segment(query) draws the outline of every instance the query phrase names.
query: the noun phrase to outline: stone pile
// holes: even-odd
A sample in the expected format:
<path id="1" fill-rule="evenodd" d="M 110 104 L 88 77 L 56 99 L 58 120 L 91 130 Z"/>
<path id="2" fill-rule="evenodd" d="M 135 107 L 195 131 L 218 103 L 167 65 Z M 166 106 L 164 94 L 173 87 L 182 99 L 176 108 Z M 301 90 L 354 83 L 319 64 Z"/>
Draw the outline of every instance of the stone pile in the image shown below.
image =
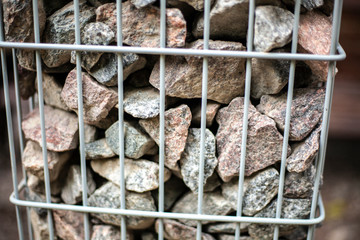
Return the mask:
<path id="1" fill-rule="evenodd" d="M 160 65 L 158 56 L 127 53 L 122 55 L 124 86 L 124 102 L 119 104 L 117 88 L 117 54 L 81 51 L 81 75 L 77 77 L 75 52 L 48 49 L 41 51 L 43 86 L 45 106 L 44 110 L 47 145 L 42 145 L 39 111 L 38 107 L 23 118 L 22 129 L 27 141 L 22 160 L 28 175 L 29 199 L 44 201 L 44 172 L 42 148 L 47 147 L 52 201 L 67 204 L 82 204 L 82 186 L 80 169 L 77 78 L 81 77 L 82 81 L 85 142 L 85 157 L 87 161 L 87 179 L 88 205 L 96 207 L 120 208 L 120 150 L 118 110 L 123 103 L 124 116 L 125 196 L 127 209 L 158 211 L 159 163 Z M 286 109 L 287 87 L 290 61 L 252 59 L 251 102 L 248 111 L 248 134 L 244 170 L 240 168 L 244 108 L 245 58 L 209 57 L 208 102 L 206 110 L 203 214 L 233 215 L 237 209 L 239 171 L 245 170 L 242 216 L 275 218 Z M 166 92 L 164 177 L 165 185 L 165 211 L 180 213 L 197 213 L 201 135 L 200 125 L 201 107 L 202 58 L 197 56 L 166 56 L 165 75 Z M 282 217 L 295 219 L 309 217 L 315 174 L 314 160 L 318 151 L 325 90 L 321 87 L 327 76 L 327 63 L 314 61 L 296 63 L 295 86 L 292 105 Z M 275 52 L 288 52 L 293 30 L 294 0 L 256 1 L 254 39 L 254 51 Z M 210 49 L 225 51 L 246 51 L 245 40 L 247 31 L 249 0 L 235 1 L 213 0 L 210 15 Z M 203 49 L 203 0 L 170 0 L 166 11 L 167 47 L 178 48 Z M 155 0 L 130 0 L 122 3 L 122 29 L 123 42 L 126 46 L 145 47 L 160 47 L 160 10 Z M 116 3 L 106 0 L 80 0 L 80 17 L 81 43 L 88 45 L 115 45 L 117 40 Z M 328 54 L 330 46 L 331 23 L 324 10 L 326 0 L 303 0 L 300 20 L 298 50 L 303 53 Z M 45 43 L 75 44 L 74 7 L 72 1 L 62 0 L 52 4 L 39 2 L 39 16 L 41 41 Z M 3 0 L 4 28 L 7 41 L 34 42 L 31 0 Z M 57 239 L 82 239 L 84 235 L 82 213 L 54 210 L 53 215 Z M 17 49 L 17 56 L 21 95 L 25 100 L 37 90 L 34 51 Z M 92 225 L 91 240 L 120 239 L 120 216 L 99 213 L 90 215 Z M 159 219 L 137 216 L 127 216 L 127 239 L 157 239 Z M 197 221 L 185 219 L 167 219 L 163 221 L 165 239 L 195 239 Z M 234 239 L 236 224 L 203 221 L 203 239 Z M 274 226 L 241 223 L 242 239 L 272 239 Z M 31 215 L 35 239 L 47 239 L 48 231 L 45 210 L 32 208 Z M 285 239 L 304 239 L 306 235 L 302 227 L 280 225 L 280 235 Z"/>

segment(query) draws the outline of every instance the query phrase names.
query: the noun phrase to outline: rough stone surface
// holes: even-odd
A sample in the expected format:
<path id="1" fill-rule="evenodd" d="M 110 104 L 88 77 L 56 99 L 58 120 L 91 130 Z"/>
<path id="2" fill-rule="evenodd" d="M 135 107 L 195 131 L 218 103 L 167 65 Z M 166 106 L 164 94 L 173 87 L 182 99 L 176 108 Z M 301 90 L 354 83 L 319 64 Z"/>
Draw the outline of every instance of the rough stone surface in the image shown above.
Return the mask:
<path id="1" fill-rule="evenodd" d="M 135 7 L 139 9 L 150 5 L 156 1 L 157 0 L 130 0 L 130 1 Z"/>
<path id="2" fill-rule="evenodd" d="M 123 33 L 123 42 L 128 45 L 146 47 L 160 47 L 160 12 L 159 8 L 152 6 L 138 9 L 128 1 L 123 3 L 122 13 Z M 182 47 L 185 45 L 186 31 L 186 22 L 180 10 L 176 9 L 170 9 L 166 9 L 167 33 L 166 32 L 167 40 L 167 47 Z M 114 32 L 116 31 L 116 3 L 110 3 L 100 6 L 96 11 L 96 21 L 105 23 L 112 27 Z"/>
<path id="3" fill-rule="evenodd" d="M 210 99 L 222 103 L 229 103 L 233 98 L 244 94 L 244 85 L 245 59 L 239 58 L 215 57 L 217 58 L 208 58 L 208 99 Z M 166 58 L 165 75 L 165 85 L 166 95 L 181 98 L 201 98 L 202 88 L 202 70 L 203 58 L 195 56 L 178 57 L 170 56 Z M 225 50 L 241 51 L 245 49 L 241 43 L 220 41 L 209 41 L 209 49 L 227 51 Z M 159 61 L 155 66 L 150 77 L 150 83 L 155 87 L 159 89 L 160 87 L 160 78 Z M 194 49 L 203 49 L 203 40 L 197 40 L 189 45 L 189 48 Z"/>
<path id="4" fill-rule="evenodd" d="M 34 50 L 22 49 L 17 49 L 16 51 L 16 55 L 18 63 L 21 67 L 27 70 L 36 72 L 36 65 L 35 52 Z"/>
<path id="5" fill-rule="evenodd" d="M 95 191 L 89 198 L 89 206 L 102 207 L 120 209 L 120 194 L 121 196 L 120 188 L 114 184 L 110 182 L 108 182 Z M 126 209 L 140 210 L 147 211 L 157 211 L 154 202 L 151 196 L 150 192 L 142 193 L 126 192 Z M 145 229 L 151 226 L 154 222 L 154 218 L 140 217 L 126 217 L 127 225 L 128 229 Z M 100 214 L 92 214 L 96 217 L 99 218 L 102 222 L 113 225 L 120 226 L 121 224 L 121 216 L 112 214 Z"/>
<path id="6" fill-rule="evenodd" d="M 301 88 L 297 89 L 294 89 L 291 114 L 289 138 L 292 141 L 300 141 L 306 137 L 318 123 L 320 121 L 322 114 L 325 95 L 325 90 L 321 88 L 320 89 Z M 287 93 L 284 93 L 276 95 L 265 95 L 261 97 L 260 103 L 257 107 L 258 111 L 274 119 L 278 128 L 282 131 L 284 131 L 286 109 Z"/>
<path id="7" fill-rule="evenodd" d="M 308 230 L 306 227 L 304 227 L 301 226 L 291 231 L 291 233 L 284 235 L 285 239 L 292 240 L 302 240 L 306 239 Z"/>
<path id="8" fill-rule="evenodd" d="M 63 110 L 68 111 L 70 110 L 64 102 L 61 97 L 62 86 L 56 81 L 55 77 L 45 73 L 42 74 L 43 86 L 43 94 L 44 100 L 46 104 Z M 35 82 L 36 89 L 38 89 L 37 83 L 37 79 Z"/>
<path id="9" fill-rule="evenodd" d="M 58 210 L 54 210 L 53 212 L 54 224 L 57 236 L 62 239 L 73 240 L 79 240 L 84 239 L 85 235 L 84 232 L 84 216 L 82 213 L 78 212 L 68 211 Z"/>
<path id="10" fill-rule="evenodd" d="M 63 201 L 67 204 L 76 204 L 82 201 L 82 193 L 83 195 L 82 187 L 82 183 L 81 170 L 79 165 L 73 165 L 69 167 L 67 175 L 64 186 L 61 192 L 61 197 Z M 91 171 L 88 168 L 86 172 L 87 184 L 87 189 L 88 195 L 90 195 L 95 191 L 96 187 L 96 185 L 92 177 Z"/>
<path id="11" fill-rule="evenodd" d="M 124 167 L 125 189 L 132 191 L 139 192 L 139 193 L 152 190 L 157 189 L 159 185 L 159 164 L 147 160 L 141 159 L 137 160 L 125 159 Z M 101 176 L 109 180 L 118 185 L 120 185 L 120 163 L 118 158 L 115 158 L 106 160 L 105 159 L 93 160 L 91 162 L 91 166 L 93 170 Z M 165 169 L 164 174 L 164 181 L 166 181 L 170 178 L 171 174 L 169 170 Z"/>
<path id="12" fill-rule="evenodd" d="M 43 158 L 42 149 L 39 144 L 33 141 L 29 140 L 26 145 L 23 154 L 22 162 L 25 169 L 27 171 L 34 175 L 43 181 L 44 179 L 44 162 Z M 61 153 L 57 152 L 49 151 L 47 152 L 48 160 L 48 165 L 49 171 L 50 181 L 54 181 L 58 178 L 61 171 L 65 164 L 67 163 L 71 156 L 71 152 L 65 152 Z"/>
<path id="13" fill-rule="evenodd" d="M 326 55 L 330 53 L 331 38 L 332 26 L 330 19 L 325 15 L 317 11 L 310 11 L 300 16 L 300 21 L 298 39 L 299 51 L 300 53 L 321 54 Z M 328 62 L 324 61 L 305 61 L 311 69 L 313 74 L 321 81 L 326 81 L 328 72 Z"/>
<path id="14" fill-rule="evenodd" d="M 94 125 L 98 124 L 102 119 L 106 118 L 112 108 L 116 105 L 117 101 L 117 93 L 113 90 L 107 88 L 96 82 L 88 73 L 82 72 L 82 76 L 83 104 L 83 112 L 84 122 L 89 124 Z M 66 105 L 72 110 L 78 113 L 78 105 L 77 82 L 77 76 L 76 69 L 73 69 L 68 75 L 61 93 L 61 96 Z"/>
<path id="15" fill-rule="evenodd" d="M 46 214 L 45 216 L 41 216 L 36 212 L 34 208 L 31 208 L 30 211 L 30 219 L 32 227 L 34 239 L 36 240 L 49 239 L 49 229 Z M 55 236 L 54 240 L 55 240 L 58 238 Z"/>
<path id="16" fill-rule="evenodd" d="M 206 111 L 206 126 L 208 127 L 212 126 L 216 114 L 221 105 L 221 104 L 218 103 L 213 101 L 209 101 L 207 102 Z M 199 103 L 193 108 L 192 109 L 192 124 L 196 124 L 194 125 L 200 126 L 201 122 L 201 103 Z"/>
<path id="17" fill-rule="evenodd" d="M 180 161 L 181 174 L 186 185 L 194 192 L 198 192 L 198 182 L 200 159 L 201 128 L 190 128 L 187 139 L 185 148 Z M 204 170 L 204 177 L 203 184 L 205 185 L 209 177 L 213 174 L 216 167 L 218 163 L 216 156 L 216 152 L 215 137 L 209 129 L 206 129 L 205 135 Z"/>
<path id="18" fill-rule="evenodd" d="M 34 175 L 29 172 L 27 172 L 28 179 L 27 181 L 27 185 L 31 191 L 43 195 L 45 195 L 45 186 L 44 181 L 40 180 L 41 179 Z M 61 193 L 62 188 L 64 183 L 63 183 L 62 179 L 58 179 L 55 181 L 51 182 L 50 186 L 51 192 L 52 195 L 55 196 Z M 67 169 L 64 169 L 63 167 L 63 171 L 61 171 L 60 175 Z"/>
<path id="19" fill-rule="evenodd" d="M 293 26 L 294 16 L 290 11 L 274 6 L 260 6 L 256 8 L 255 13 L 254 39 L 254 46 L 256 51 L 268 52 L 272 49 L 282 47 L 291 41 L 292 31 Z"/>
<path id="20" fill-rule="evenodd" d="M 310 11 L 316 8 L 323 6 L 324 2 L 324 0 L 302 0 L 301 3 L 301 4 L 306 10 Z M 285 4 L 291 4 L 291 6 L 295 6 L 295 0 L 283 0 Z"/>
<path id="21" fill-rule="evenodd" d="M 120 228 L 118 227 L 113 226 L 109 225 L 95 225 L 92 227 L 92 231 L 91 240 L 117 240 L 121 239 L 121 235 Z M 131 231 L 127 231 L 126 234 L 126 240 L 132 240 L 135 238 L 134 237 Z"/>
<path id="22" fill-rule="evenodd" d="M 200 11 L 204 11 L 204 0 L 181 0 L 179 1 L 184 2 L 193 7 L 195 10 Z M 210 5 L 212 5 L 214 1 L 215 0 L 211 0 L 210 3 Z"/>
<path id="23" fill-rule="evenodd" d="M 25 100 L 27 99 L 34 94 L 36 90 L 35 87 L 36 72 L 30 71 L 24 68 L 19 64 L 17 68 L 19 79 L 18 77 L 19 85 L 19 90 L 21 98 Z"/>
<path id="24" fill-rule="evenodd" d="M 89 72 L 90 76 L 91 75 L 100 83 L 107 86 L 113 86 L 117 85 L 118 81 L 117 56 L 116 54 L 108 53 L 104 53 L 99 60 L 95 65 Z M 144 67 L 146 63 L 146 59 L 145 58 L 133 53 L 124 53 L 122 58 L 123 68 L 123 78 L 124 80 L 132 73 Z"/>
<path id="25" fill-rule="evenodd" d="M 221 182 L 222 183 L 219 178 L 217 173 L 215 171 L 207 180 L 206 185 L 205 183 L 203 191 L 206 192 L 210 192 L 214 191 L 217 187 L 221 186 Z"/>
<path id="26" fill-rule="evenodd" d="M 64 44 L 73 44 L 75 41 L 75 30 L 74 7 L 73 2 L 71 2 L 62 8 L 58 10 L 49 17 L 48 17 L 46 22 L 46 26 L 43 37 L 44 37 L 43 42 L 47 43 Z M 71 52 L 66 50 L 57 50 L 42 50 L 41 55 L 44 62 L 50 68 L 54 67 L 58 67 L 70 61 L 71 57 Z M 94 20 L 95 20 L 95 9 L 87 5 L 86 1 L 82 0 L 79 5 L 80 13 L 80 30 L 82 30 L 86 24 Z"/>
<path id="27" fill-rule="evenodd" d="M 224 234 L 218 234 L 218 240 L 235 240 L 235 236 L 234 235 Z M 245 236 L 240 236 L 239 240 L 254 240 L 251 237 Z"/>
<path id="28" fill-rule="evenodd" d="M 127 88 L 124 92 L 124 102 L 123 106 L 125 112 L 131 115 L 136 118 L 144 118 L 142 119 L 152 118 L 158 116 L 160 111 L 160 95 L 158 90 L 151 87 L 147 87 L 143 88 Z"/>
<path id="29" fill-rule="evenodd" d="M 308 169 L 303 172 L 299 173 L 293 172 L 288 172 L 286 173 L 284 189 L 284 197 L 291 198 L 311 198 L 313 191 L 316 172 L 315 166 L 311 165 Z"/>
<path id="30" fill-rule="evenodd" d="M 228 106 L 219 110 L 215 120 L 219 123 L 219 128 L 216 135 L 217 144 L 218 160 L 219 162 L 217 170 L 222 180 L 226 182 L 230 181 L 233 176 L 238 176 L 240 165 L 239 160 L 241 157 L 241 143 L 243 127 L 244 98 L 240 97 L 234 99 Z M 249 107 L 249 114 L 247 146 L 245 162 L 245 175 L 248 176 L 255 172 L 267 167 L 281 160 L 283 136 L 277 130 L 275 122 L 270 118 L 257 112 L 254 106 L 250 104 Z M 290 146 L 288 149 L 288 154 L 290 154 Z"/>
<path id="31" fill-rule="evenodd" d="M 62 110 L 52 108 L 52 107 L 46 105 L 44 106 L 45 124 L 45 132 L 47 143 L 47 149 L 51 151 L 61 152 L 66 151 L 77 148 L 78 142 L 78 121 L 77 116 L 73 114 Z M 39 109 L 37 108 L 30 113 L 25 117 L 22 123 L 22 129 L 24 133 L 26 139 L 30 139 L 38 143 L 42 146 L 40 119 Z"/>
<path id="32" fill-rule="evenodd" d="M 281 217 L 289 219 L 301 219 L 306 218 L 310 214 L 311 204 L 311 199 L 292 199 L 284 198 L 283 200 Z M 257 240 L 261 235 L 262 239 L 273 239 L 274 230 L 275 226 L 274 225 L 258 224 L 250 224 L 249 229 L 249 235 Z M 270 203 L 267 207 L 253 217 L 275 218 L 276 214 L 276 199 Z M 295 228 L 291 225 L 280 225 L 279 232 L 280 236 L 287 234 Z"/>
<path id="33" fill-rule="evenodd" d="M 252 216 L 263 209 L 273 198 L 277 193 L 279 181 L 279 174 L 277 170 L 273 168 L 269 168 L 265 170 L 260 172 L 259 172 L 244 180 L 243 195 L 243 214 L 248 216 Z M 238 182 L 238 178 L 233 178 L 231 181 L 222 185 L 222 193 L 225 198 L 229 201 L 235 211 L 237 207 Z"/>
<path id="34" fill-rule="evenodd" d="M 151 232 L 142 232 L 141 235 L 141 240 L 154 240 L 158 239 L 155 233 Z"/>
<path id="35" fill-rule="evenodd" d="M 203 214 L 214 215 L 226 215 L 232 211 L 230 203 L 222 196 L 220 191 L 213 191 L 215 192 L 204 193 L 203 198 Z M 198 195 L 192 192 L 188 192 L 188 193 L 184 195 L 181 199 L 176 202 L 171 212 L 182 213 L 190 213 L 194 214 L 197 213 L 197 201 Z M 197 221 L 185 219 L 178 219 L 183 223 L 189 226 L 193 226 L 193 227 L 197 225 Z M 203 225 L 211 222 L 209 221 L 202 221 Z"/>
<path id="36" fill-rule="evenodd" d="M 142 131 L 141 127 L 137 124 L 131 123 L 124 120 L 124 140 L 125 156 L 130 158 L 137 159 L 145 155 L 148 151 L 154 147 L 155 143 L 147 134 Z M 115 122 L 111 127 L 106 130 L 105 134 L 107 143 L 110 148 L 119 156 L 119 122 Z"/>
<path id="37" fill-rule="evenodd" d="M 86 25 L 81 33 L 81 43 L 87 45 L 108 45 L 115 40 L 115 35 L 111 28 L 105 24 L 101 22 L 94 23 L 89 23 Z M 85 51 L 80 53 L 81 59 L 81 66 L 87 70 L 90 70 L 99 60 L 103 53 L 101 52 L 89 52 Z M 71 63 L 76 64 L 76 52 L 72 50 L 71 55 Z"/>
<path id="38" fill-rule="evenodd" d="M 288 157 L 287 162 L 287 170 L 290 172 L 295 172 L 299 173 L 304 171 L 310 167 L 318 152 L 319 148 L 320 132 L 320 128 L 318 128 L 313 131 L 304 141 L 297 143 L 292 144 L 292 148 L 293 150 L 292 154 Z"/>
<path id="39" fill-rule="evenodd" d="M 188 135 L 188 131 L 191 121 L 191 112 L 188 106 L 183 104 L 175 108 L 170 109 L 165 112 L 165 165 L 169 168 L 173 170 L 179 170 L 178 162 L 185 148 L 186 142 Z M 152 119 L 144 120 L 140 120 L 139 123 L 145 130 L 154 140 L 159 145 L 159 118 L 154 118 Z"/>
<path id="40" fill-rule="evenodd" d="M 219 223 L 209 224 L 206 228 L 206 232 L 213 233 L 222 233 L 235 234 L 236 228 L 237 223 L 228 223 L 224 222 L 226 223 Z M 241 223 L 240 226 L 240 232 L 243 233 L 243 232 L 247 232 L 247 229 L 250 224 L 248 223 Z"/>
<path id="41" fill-rule="evenodd" d="M 96 127 L 86 124 L 84 124 L 84 137 L 85 137 L 84 141 L 85 143 L 89 143 L 95 141 L 96 137 L 97 139 L 98 132 Z"/>
<path id="42" fill-rule="evenodd" d="M 186 239 L 196 239 L 197 230 L 193 227 L 187 226 L 177 221 L 172 220 L 168 219 L 164 219 L 163 221 L 164 227 L 164 238 L 169 239 L 177 240 Z M 201 239 L 204 240 L 215 240 L 215 238 L 211 236 L 212 235 L 206 233 L 202 233 Z M 155 228 L 158 233 L 159 230 L 159 220 L 157 220 L 155 224 Z"/>
<path id="43" fill-rule="evenodd" d="M 105 138 L 103 138 L 93 142 L 85 144 L 85 151 L 86 159 L 95 159 L 110 158 L 115 156 L 116 155 L 111 149 L 108 145 Z"/>

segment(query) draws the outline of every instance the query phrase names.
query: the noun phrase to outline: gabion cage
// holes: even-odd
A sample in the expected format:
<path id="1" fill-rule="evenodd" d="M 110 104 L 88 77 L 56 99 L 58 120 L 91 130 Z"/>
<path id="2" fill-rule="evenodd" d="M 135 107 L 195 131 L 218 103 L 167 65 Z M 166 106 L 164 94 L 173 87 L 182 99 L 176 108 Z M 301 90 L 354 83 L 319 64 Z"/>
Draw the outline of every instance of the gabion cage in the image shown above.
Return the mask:
<path id="1" fill-rule="evenodd" d="M 269 53 L 253 51 L 254 30 L 255 0 L 249 0 L 249 10 L 247 38 L 247 51 L 225 51 L 209 49 L 210 29 L 210 0 L 205 0 L 204 9 L 203 49 L 170 48 L 166 46 L 166 0 L 160 0 L 160 47 L 154 48 L 124 46 L 122 32 L 122 1 L 116 1 L 116 13 L 117 45 L 108 46 L 92 45 L 84 45 L 80 36 L 79 7 L 79 0 L 74 0 L 75 30 L 75 44 L 63 44 L 41 43 L 40 39 L 38 1 L 32 1 L 35 43 L 5 41 L 3 15 L 1 15 L 1 31 L 0 40 L 2 68 L 11 164 L 14 190 L 10 197 L 10 201 L 15 205 L 19 235 L 19 239 L 33 239 L 30 218 L 30 208 L 39 208 L 46 209 L 49 235 L 49 239 L 55 239 L 52 211 L 57 210 L 73 211 L 83 213 L 85 239 L 90 239 L 91 233 L 89 215 L 93 213 L 114 214 L 121 216 L 121 239 L 126 239 L 127 227 L 126 216 L 133 216 L 149 217 L 159 219 L 158 234 L 158 239 L 164 239 L 163 219 L 185 219 L 197 221 L 196 240 L 202 239 L 202 221 L 227 222 L 236 223 L 234 239 L 239 240 L 241 235 L 240 230 L 240 223 L 274 224 L 274 230 L 273 239 L 279 239 L 279 226 L 288 225 L 296 225 L 307 226 L 307 239 L 314 239 L 315 226 L 325 219 L 324 208 L 319 191 L 325 160 L 325 156 L 336 67 L 336 61 L 345 59 L 345 53 L 339 43 L 339 35 L 343 0 L 335 0 L 332 15 L 332 28 L 330 54 L 324 55 L 297 53 L 301 1 L 297 0 L 295 4 L 291 49 L 290 53 L 283 52 Z M 124 99 L 122 54 L 129 53 L 148 55 L 158 55 L 160 59 L 160 107 L 159 120 L 160 124 L 159 133 L 159 174 L 158 201 L 157 211 L 145 211 L 126 209 L 125 202 L 126 191 L 124 172 L 124 141 L 120 141 L 119 147 L 121 204 L 119 209 L 88 206 L 88 190 L 86 184 L 82 184 L 82 205 L 61 204 L 52 202 L 51 195 L 48 165 L 48 155 L 46 147 L 42 149 L 44 164 L 45 202 L 35 201 L 20 197 L 21 190 L 27 192 L 27 176 L 25 172 L 22 181 L 18 182 L 16 163 L 19 159 L 15 154 L 15 149 L 17 145 L 14 141 L 9 85 L 9 81 L 14 81 L 16 93 L 16 104 L 17 126 L 21 130 L 22 116 L 26 113 L 22 112 L 19 91 L 19 76 L 17 72 L 16 49 L 26 49 L 35 51 L 36 61 L 37 83 L 38 88 L 37 95 L 30 97 L 30 111 L 37 103 L 40 113 L 42 146 L 46 146 L 45 125 L 42 66 L 40 50 L 59 50 L 76 51 L 76 60 L 78 108 L 79 140 L 81 175 L 82 183 L 87 183 L 85 152 L 82 79 L 81 68 L 81 52 L 101 52 L 117 54 L 118 82 L 118 118 L 120 126 L 124 126 L 124 114 L 123 103 Z M 246 66 L 243 125 L 241 151 L 237 208 L 235 214 L 226 216 L 203 214 L 204 173 L 206 113 L 208 87 L 208 61 L 210 57 L 241 58 L 246 59 Z M 270 218 L 242 216 L 245 160 L 246 155 L 252 67 L 251 63 L 253 59 L 267 59 L 286 60 L 290 62 L 290 66 L 288 78 L 286 112 L 283 140 L 276 209 L 276 217 Z M 196 56 L 202 59 L 201 130 L 199 178 L 196 214 L 165 212 L 164 203 L 165 119 L 165 73 L 166 57 L 171 56 Z M 288 219 L 281 216 L 288 145 L 296 63 L 298 61 L 321 61 L 329 63 L 326 85 L 326 92 L 323 110 L 319 149 L 315 162 L 316 173 L 311 201 L 311 211 L 308 219 Z M 25 237 L 20 212 L 21 207 L 26 209 L 29 236 Z M 11 48 L 13 68 L 7 66 L 6 53 Z M 23 134 L 19 129 L 20 151 L 22 156 L 25 140 Z M 119 127 L 118 135 L 120 140 L 124 139 L 124 132 L 123 127 Z M 14 79 L 9 79 L 8 71 L 13 71 Z"/>

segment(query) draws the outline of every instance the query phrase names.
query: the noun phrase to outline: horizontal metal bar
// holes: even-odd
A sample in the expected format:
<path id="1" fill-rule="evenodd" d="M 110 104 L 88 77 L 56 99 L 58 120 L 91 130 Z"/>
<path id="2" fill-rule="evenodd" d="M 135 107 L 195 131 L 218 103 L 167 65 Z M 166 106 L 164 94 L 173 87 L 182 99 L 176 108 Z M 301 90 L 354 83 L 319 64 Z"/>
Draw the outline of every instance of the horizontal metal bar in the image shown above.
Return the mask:
<path id="1" fill-rule="evenodd" d="M 131 53 L 144 54 L 167 55 L 186 55 L 216 57 L 230 57 L 249 58 L 272 59 L 301 60 L 335 61 L 340 61 L 346 59 L 346 55 L 341 45 L 337 46 L 338 54 L 334 55 L 321 55 L 297 53 L 271 53 L 248 51 L 234 51 L 212 50 L 200 50 L 180 48 L 146 48 L 140 47 L 118 46 L 87 45 L 62 44 L 28 43 L 19 43 L 0 41 L 0 48 L 16 48 L 23 49 L 46 50 L 54 50 L 52 49 L 75 51 L 92 51 L 116 53 Z"/>
<path id="2" fill-rule="evenodd" d="M 185 219 L 203 221 L 233 222 L 237 222 L 239 223 L 244 222 L 248 223 L 269 224 L 278 224 L 301 225 L 313 225 L 321 223 L 325 218 L 325 213 L 323 203 L 320 197 L 318 202 L 320 213 L 318 217 L 313 219 L 285 219 L 250 217 L 227 216 L 213 215 L 180 213 L 162 212 L 148 211 L 144 211 L 125 209 L 104 208 L 98 207 L 91 207 L 87 206 L 63 204 L 38 202 L 16 199 L 13 192 L 10 196 L 10 202 L 18 206 L 22 206 L 38 208 L 62 210 L 66 210 L 80 212 L 93 213 L 112 214 L 128 216 L 150 217 L 155 218 L 178 219 Z M 19 191 L 23 189 L 25 185 L 23 180 L 19 186 Z"/>

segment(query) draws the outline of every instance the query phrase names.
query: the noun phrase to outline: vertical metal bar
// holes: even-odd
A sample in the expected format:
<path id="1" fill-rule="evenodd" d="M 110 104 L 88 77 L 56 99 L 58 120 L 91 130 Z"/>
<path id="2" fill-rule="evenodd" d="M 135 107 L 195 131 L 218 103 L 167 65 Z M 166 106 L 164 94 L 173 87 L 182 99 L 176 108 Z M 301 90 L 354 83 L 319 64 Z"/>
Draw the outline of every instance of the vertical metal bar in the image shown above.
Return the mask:
<path id="1" fill-rule="evenodd" d="M 236 216 L 241 218 L 242 214 L 243 192 L 244 177 L 245 171 L 246 147 L 247 143 L 248 121 L 248 116 L 250 100 L 251 75 L 252 67 L 252 61 L 250 57 L 246 61 L 246 71 L 245 82 L 244 105 L 243 122 L 242 141 L 241 148 L 240 165 L 240 169 L 238 185 L 237 202 L 237 209 Z M 255 4 L 255 0 L 250 0 L 249 3 L 248 31 L 247 36 L 247 51 L 251 52 L 253 49 L 254 26 Z M 240 223 L 237 223 L 235 231 L 235 240 L 239 240 L 240 236 Z"/>
<path id="2" fill-rule="evenodd" d="M 79 144 L 80 156 L 80 161 L 82 184 L 82 206 L 88 206 L 88 198 L 87 183 L 86 164 L 84 144 L 85 142 L 84 130 L 83 107 L 83 99 L 82 80 L 81 57 L 80 52 L 76 50 L 76 66 L 77 84 L 78 106 L 79 133 L 80 146 Z M 74 7 L 75 29 L 75 45 L 81 45 L 80 26 L 80 20 L 79 0 L 74 0 Z M 89 214 L 85 212 L 84 215 L 84 235 L 86 240 L 90 240 L 90 233 Z"/>
<path id="3" fill-rule="evenodd" d="M 326 88 L 326 93 L 323 113 L 322 124 L 322 128 L 320 138 L 320 144 L 318 156 L 318 167 L 316 171 L 312 201 L 311 210 L 309 219 L 313 219 L 315 216 L 317 207 L 317 203 L 319 196 L 319 190 L 321 178 L 323 172 L 325 160 L 327 139 L 328 139 L 328 134 L 330 118 L 332 98 L 333 94 L 334 82 L 334 72 L 336 68 L 336 62 L 332 60 L 329 64 L 327 79 Z M 340 28 L 341 16 L 343 1 L 341 0 L 335 0 L 334 5 L 331 42 L 330 53 L 328 54 L 335 54 L 336 48 L 338 44 Z M 309 240 L 314 239 L 314 234 L 315 226 L 309 226 L 307 239 Z"/>
<path id="4" fill-rule="evenodd" d="M 48 165 L 47 149 L 47 145 L 45 129 L 44 103 L 43 98 L 42 69 L 40 51 L 36 49 L 36 65 L 37 75 L 38 91 L 39 103 L 40 121 L 41 129 L 42 145 L 42 149 L 44 165 L 44 170 L 45 190 L 46 202 L 51 204 L 51 196 L 50 181 Z M 34 33 L 35 43 L 40 43 L 40 31 L 39 22 L 38 15 L 39 17 L 38 10 L 38 1 L 34 0 L 33 3 L 33 11 L 34 29 Z M 52 213 L 50 209 L 48 209 L 47 212 L 49 235 L 50 240 L 54 240 L 54 235 L 53 222 Z"/>
<path id="5" fill-rule="evenodd" d="M 287 97 L 286 112 L 284 133 L 282 149 L 281 163 L 279 180 L 279 184 L 277 200 L 276 211 L 276 218 L 281 218 L 281 212 L 283 200 L 283 193 L 285 177 L 286 168 L 287 152 L 289 136 L 290 125 L 291 115 L 291 110 L 293 95 L 294 81 L 296 64 L 296 60 L 291 60 L 289 73 L 288 88 Z M 295 6 L 295 12 L 293 32 L 292 38 L 292 42 L 291 53 L 296 55 L 297 50 L 298 38 L 298 34 L 300 15 L 300 0 L 297 0 Z M 279 225 L 276 225 L 275 227 L 273 240 L 277 240 L 279 237 Z"/>
<path id="6" fill-rule="evenodd" d="M 121 204 L 120 209 L 126 209 L 125 186 L 125 182 L 124 163 L 125 159 L 124 152 L 124 121 L 123 98 L 123 59 L 122 54 L 117 54 L 118 82 L 118 108 L 119 130 L 119 150 L 120 172 L 120 188 L 121 192 L 120 201 Z M 123 46 L 122 25 L 122 0 L 116 0 L 117 22 L 117 46 Z M 122 214 L 121 219 L 121 239 L 126 239 L 126 218 Z"/>
<path id="7" fill-rule="evenodd" d="M 159 181 L 158 212 L 164 212 L 164 190 L 165 192 L 164 185 L 164 172 L 165 150 L 165 91 L 165 55 L 160 55 L 160 101 L 159 128 L 159 144 L 160 142 L 159 149 Z M 166 0 L 160 0 L 160 48 L 166 48 Z M 158 239 L 161 240 L 164 238 L 163 220 L 161 218 L 159 221 Z"/>
<path id="8" fill-rule="evenodd" d="M 12 49 L 13 70 L 14 76 L 15 91 L 16 101 L 17 119 L 19 139 L 20 151 L 20 157 L 22 160 L 24 148 L 24 138 L 21 125 L 22 121 L 22 112 L 20 95 L 19 90 L 19 80 L 17 68 L 17 63 L 15 49 Z M 28 231 L 29 239 L 33 239 L 32 229 L 31 225 L 30 216 L 30 208 L 26 206 L 26 216 Z M 24 180 L 26 185 L 25 189 L 26 197 L 28 192 L 27 183 L 27 175 L 24 167 L 22 163 L 22 171 Z"/>
<path id="9" fill-rule="evenodd" d="M 29 110 L 30 112 L 33 111 L 35 103 L 34 105 L 34 96 L 30 96 L 30 98 L 28 100 Z"/>

